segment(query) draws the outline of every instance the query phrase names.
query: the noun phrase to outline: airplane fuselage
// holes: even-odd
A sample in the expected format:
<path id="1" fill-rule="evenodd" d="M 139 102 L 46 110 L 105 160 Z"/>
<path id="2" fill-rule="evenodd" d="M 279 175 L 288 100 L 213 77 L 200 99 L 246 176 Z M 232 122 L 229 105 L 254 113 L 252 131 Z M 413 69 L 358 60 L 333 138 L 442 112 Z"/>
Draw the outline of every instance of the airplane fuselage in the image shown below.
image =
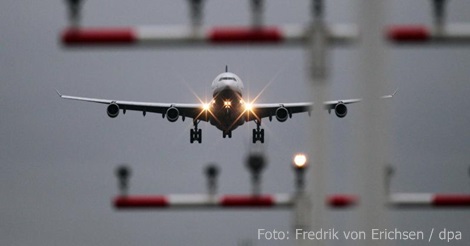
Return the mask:
<path id="1" fill-rule="evenodd" d="M 218 75 L 214 80 L 212 84 L 213 96 L 209 109 L 212 116 L 210 122 L 213 125 L 225 133 L 228 134 L 239 126 L 244 124 L 246 120 L 245 116 L 246 106 L 242 97 L 243 87 L 243 83 L 239 77 L 232 73 L 226 72 Z"/>

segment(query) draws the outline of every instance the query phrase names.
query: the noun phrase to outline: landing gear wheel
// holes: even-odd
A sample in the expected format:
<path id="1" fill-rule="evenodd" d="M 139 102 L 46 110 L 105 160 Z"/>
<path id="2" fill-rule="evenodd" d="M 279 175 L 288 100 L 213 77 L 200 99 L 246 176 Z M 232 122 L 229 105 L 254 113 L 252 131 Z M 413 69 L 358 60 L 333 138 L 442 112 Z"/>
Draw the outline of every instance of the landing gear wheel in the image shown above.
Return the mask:
<path id="1" fill-rule="evenodd" d="M 261 129 L 260 126 L 261 122 L 260 121 L 256 121 L 257 127 L 256 129 L 253 129 L 253 143 L 257 143 L 255 142 L 260 141 L 262 143 L 264 143 L 264 129 Z"/>
<path id="2" fill-rule="evenodd" d="M 264 143 L 264 129 L 253 129 L 253 143 L 257 143 L 255 142 L 260 141 L 262 143 Z"/>
<path id="3" fill-rule="evenodd" d="M 195 133 L 194 135 L 194 130 L 192 129 L 190 129 L 190 143 L 192 144 L 193 143 L 195 139 L 194 137 Z"/>
<path id="4" fill-rule="evenodd" d="M 190 129 L 190 142 L 191 144 L 195 142 L 193 141 L 197 141 L 199 143 L 203 142 L 202 141 L 202 130 L 197 128 L 198 123 L 199 123 L 198 121 L 194 121 L 194 129 Z"/>
<path id="5" fill-rule="evenodd" d="M 197 134 L 197 141 L 200 143 L 202 143 L 202 130 L 200 129 L 198 129 Z"/>
<path id="6" fill-rule="evenodd" d="M 257 139 L 257 134 L 256 129 L 253 129 L 253 136 L 252 140 L 253 144 L 256 143 Z"/>
<path id="7" fill-rule="evenodd" d="M 259 139 L 261 142 L 262 143 L 264 143 L 264 129 L 261 129 Z"/>

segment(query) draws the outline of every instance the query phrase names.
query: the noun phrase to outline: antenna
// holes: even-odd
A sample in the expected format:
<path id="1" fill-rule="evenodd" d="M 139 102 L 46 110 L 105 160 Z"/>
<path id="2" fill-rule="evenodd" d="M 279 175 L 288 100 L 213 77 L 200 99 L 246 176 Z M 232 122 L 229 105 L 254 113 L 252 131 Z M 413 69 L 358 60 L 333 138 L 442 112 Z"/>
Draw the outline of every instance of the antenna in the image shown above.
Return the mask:
<path id="1" fill-rule="evenodd" d="M 225 72 L 228 72 L 228 65 L 226 65 L 225 70 Z"/>

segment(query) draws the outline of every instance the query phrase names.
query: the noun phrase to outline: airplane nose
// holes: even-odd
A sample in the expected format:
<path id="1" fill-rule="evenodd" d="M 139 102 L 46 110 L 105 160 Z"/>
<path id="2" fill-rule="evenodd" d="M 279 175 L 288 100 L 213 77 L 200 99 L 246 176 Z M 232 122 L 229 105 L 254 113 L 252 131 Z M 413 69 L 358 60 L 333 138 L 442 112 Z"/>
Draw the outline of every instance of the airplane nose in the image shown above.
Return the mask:
<path id="1" fill-rule="evenodd" d="M 230 83 L 231 82 L 225 81 L 220 85 L 219 89 L 220 88 L 221 90 L 232 89 L 232 87 Z"/>

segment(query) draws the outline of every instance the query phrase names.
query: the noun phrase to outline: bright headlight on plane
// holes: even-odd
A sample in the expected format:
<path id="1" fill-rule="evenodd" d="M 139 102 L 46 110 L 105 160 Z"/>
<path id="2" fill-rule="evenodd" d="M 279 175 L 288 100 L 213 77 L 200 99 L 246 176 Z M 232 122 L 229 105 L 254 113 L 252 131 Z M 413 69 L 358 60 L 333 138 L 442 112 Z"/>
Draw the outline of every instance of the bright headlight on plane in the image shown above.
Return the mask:
<path id="1" fill-rule="evenodd" d="M 254 106 L 250 103 L 245 103 L 245 110 L 248 111 L 252 111 L 253 107 Z"/>
<path id="2" fill-rule="evenodd" d="M 229 101 L 224 101 L 224 106 L 228 107 L 231 106 L 231 102 Z"/>
<path id="3" fill-rule="evenodd" d="M 204 111 L 208 111 L 210 108 L 210 104 L 206 103 L 204 103 L 203 106 L 202 105 Z"/>

